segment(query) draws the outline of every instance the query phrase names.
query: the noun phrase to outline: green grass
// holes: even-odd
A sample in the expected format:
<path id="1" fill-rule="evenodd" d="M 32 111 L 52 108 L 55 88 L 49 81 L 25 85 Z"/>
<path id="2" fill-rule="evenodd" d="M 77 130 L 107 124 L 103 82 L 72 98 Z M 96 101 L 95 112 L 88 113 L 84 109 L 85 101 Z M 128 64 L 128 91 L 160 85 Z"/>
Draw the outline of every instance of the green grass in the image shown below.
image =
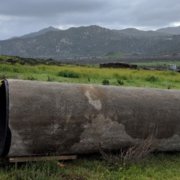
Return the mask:
<path id="1" fill-rule="evenodd" d="M 59 66 L 51 65 L 27 65 L 13 64 L 15 65 L 3 63 L 0 66 L 0 79 L 7 78 L 24 79 L 31 80 L 54 81 L 60 82 L 79 83 L 101 84 L 105 81 L 109 81 L 109 85 L 126 86 L 149 87 L 169 89 L 180 89 L 180 73 L 169 71 L 161 71 L 139 70 L 123 69 L 101 68 L 93 66 L 86 66 L 64 65 Z"/>
<path id="2" fill-rule="evenodd" d="M 98 159 L 90 158 L 92 159 L 78 159 L 74 161 L 64 163 L 64 167 L 59 166 L 57 161 L 47 162 L 29 163 L 18 166 L 13 165 L 4 167 L 0 169 L 0 179 L 6 180 L 27 180 L 31 179 L 34 180 L 57 180 L 61 179 L 66 180 L 121 180 L 119 179 L 126 180 L 180 180 L 180 154 L 160 154 L 158 155 L 152 155 L 143 161 L 137 164 L 132 164 L 126 168 L 119 165 L 114 168 L 107 165 L 105 161 Z"/>
<path id="3" fill-rule="evenodd" d="M 172 64 L 177 64 L 175 65 L 180 66 L 180 61 L 169 61 L 165 60 L 167 61 L 158 61 L 144 62 L 140 62 L 136 63 L 137 65 L 142 66 L 168 66 Z"/>

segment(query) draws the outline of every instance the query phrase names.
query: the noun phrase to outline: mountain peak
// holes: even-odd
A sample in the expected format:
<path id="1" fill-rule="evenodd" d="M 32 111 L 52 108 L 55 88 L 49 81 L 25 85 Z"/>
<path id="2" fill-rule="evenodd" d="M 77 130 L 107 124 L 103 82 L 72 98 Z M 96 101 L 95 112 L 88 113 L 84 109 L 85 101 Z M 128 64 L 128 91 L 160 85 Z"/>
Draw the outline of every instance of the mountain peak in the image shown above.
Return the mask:
<path id="1" fill-rule="evenodd" d="M 44 32 L 53 31 L 57 31 L 60 30 L 52 26 L 50 26 L 48 27 L 40 30 L 37 32 Z"/>
<path id="2" fill-rule="evenodd" d="M 49 26 L 49 27 L 39 30 L 40 31 L 30 33 L 23 36 L 20 38 L 31 38 L 44 34 L 48 32 L 57 31 L 58 31 L 60 30 L 52 26 Z"/>
<path id="3" fill-rule="evenodd" d="M 122 30 L 131 31 L 141 31 L 135 28 L 127 28 Z"/>
<path id="4" fill-rule="evenodd" d="M 86 26 L 72 27 L 68 29 L 92 29 L 96 30 L 103 29 L 108 29 L 97 25 L 88 25 L 90 26 Z"/>

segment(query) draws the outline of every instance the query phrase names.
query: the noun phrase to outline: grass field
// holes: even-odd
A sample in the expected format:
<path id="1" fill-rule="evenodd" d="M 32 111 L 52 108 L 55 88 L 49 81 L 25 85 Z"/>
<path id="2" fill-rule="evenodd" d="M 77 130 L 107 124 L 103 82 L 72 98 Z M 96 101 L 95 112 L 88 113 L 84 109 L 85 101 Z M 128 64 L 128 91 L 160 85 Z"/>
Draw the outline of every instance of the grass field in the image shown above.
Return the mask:
<path id="1" fill-rule="evenodd" d="M 144 66 L 167 66 L 168 68 L 169 65 L 176 64 L 178 66 L 180 66 L 180 61 L 153 61 L 149 62 L 142 62 L 136 63 L 137 65 Z"/>
<path id="2" fill-rule="evenodd" d="M 180 180 L 180 154 L 159 154 L 157 155 L 152 155 L 143 161 L 137 164 L 132 164 L 127 167 L 124 167 L 120 165 L 115 167 L 108 165 L 106 161 L 98 159 L 91 158 L 85 159 L 80 159 L 70 162 L 66 162 L 62 165 L 55 161 L 49 162 L 45 162 L 22 164 L 17 166 L 13 165 L 4 167 L 0 169 L 0 179 L 5 180 L 39 180 L 100 180 L 159 180 Z"/>
<path id="3" fill-rule="evenodd" d="M 81 83 L 100 84 L 124 86 L 150 87 L 158 88 L 173 89 L 180 89 L 180 73 L 169 71 L 158 71 L 142 70 L 120 69 L 100 68 L 96 66 L 86 66 L 64 65 L 59 66 L 49 65 L 39 65 L 31 66 L 33 65 L 8 64 L 2 63 L 4 64 L 0 64 L 0 79 L 7 78 L 23 79 L 32 80 L 54 81 L 61 82 Z"/>
<path id="4" fill-rule="evenodd" d="M 62 168 L 56 161 L 50 162 L 32 163 L 17 165 L 19 166 L 13 165 L 2 166 L 0 169 L 0 180 L 25 180 L 35 180 L 33 179 L 44 180 L 48 179 L 57 180 L 61 179 L 66 180 L 84 180 L 88 179 L 93 180 L 117 180 L 121 179 L 125 180 L 129 179 L 136 180 L 151 180 L 155 179 L 162 180 L 166 179 L 179 180 L 180 178 L 180 154 L 154 154 L 138 164 L 132 164 L 127 167 L 125 167 L 120 164 L 114 167 L 108 165 L 107 161 L 97 158 L 80 159 L 70 162 L 66 162 Z M 0 64 L 0 79 L 6 78 L 10 78 L 34 80 L 52 81 L 74 83 L 82 83 L 101 84 L 108 85 L 127 86 L 148 87 L 170 89 L 180 89 L 180 73 L 168 71 L 156 71 L 121 69 L 102 69 L 95 66 L 86 66 L 64 65 L 59 66 L 51 65 L 29 65 L 27 64 L 21 65 L 17 63 L 12 65 L 4 62 Z"/>

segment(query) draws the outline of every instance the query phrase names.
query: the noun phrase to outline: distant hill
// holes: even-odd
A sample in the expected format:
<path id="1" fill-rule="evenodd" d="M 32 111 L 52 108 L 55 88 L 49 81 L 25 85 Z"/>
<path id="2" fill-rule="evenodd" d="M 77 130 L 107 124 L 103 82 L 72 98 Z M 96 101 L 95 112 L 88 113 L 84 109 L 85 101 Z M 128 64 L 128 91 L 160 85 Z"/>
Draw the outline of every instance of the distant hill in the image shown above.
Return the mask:
<path id="1" fill-rule="evenodd" d="M 157 32 L 170 34 L 173 35 L 180 35 L 180 26 L 176 27 L 170 27 L 158 29 Z"/>
<path id="2" fill-rule="evenodd" d="M 166 35 L 166 34 L 162 32 L 155 31 L 149 30 L 151 31 L 145 31 L 139 30 L 135 28 L 126 28 L 128 29 L 119 30 L 120 33 L 123 33 L 130 36 L 134 36 L 139 37 L 137 36 L 146 37 L 158 36 L 162 36 Z"/>
<path id="3" fill-rule="evenodd" d="M 119 56 L 124 57 L 131 57 L 138 56 L 136 57 L 153 56 L 161 56 L 176 55 L 180 54 L 180 35 L 175 35 L 169 34 L 165 32 L 155 31 L 143 31 L 136 29 L 130 28 L 122 30 L 112 30 L 94 25 L 92 26 L 72 28 L 65 30 L 61 30 L 51 27 L 41 30 L 37 32 L 28 34 L 17 38 L 0 41 L 0 54 L 21 56 L 24 57 L 41 58 L 66 59 L 75 59 L 90 58 L 94 57 L 99 58 L 111 58 L 113 57 L 118 58 Z"/>

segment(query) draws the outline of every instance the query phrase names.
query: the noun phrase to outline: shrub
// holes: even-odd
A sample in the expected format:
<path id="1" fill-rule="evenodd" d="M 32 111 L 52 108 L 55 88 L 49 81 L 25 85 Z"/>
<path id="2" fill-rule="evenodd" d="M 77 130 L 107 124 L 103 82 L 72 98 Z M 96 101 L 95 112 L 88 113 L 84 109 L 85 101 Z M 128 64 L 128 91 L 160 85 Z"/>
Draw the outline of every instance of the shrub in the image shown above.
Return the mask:
<path id="1" fill-rule="evenodd" d="M 15 67 L 12 69 L 14 73 L 20 73 L 20 70 L 17 68 Z"/>
<path id="2" fill-rule="evenodd" d="M 102 149 L 100 145 L 99 147 L 99 151 L 102 156 L 103 159 L 109 167 L 114 168 L 121 166 L 123 167 L 127 167 L 132 164 L 134 163 L 138 163 L 145 159 L 148 155 L 154 151 L 157 144 L 157 143 L 153 137 L 154 136 L 149 136 L 149 137 L 143 140 L 140 144 L 136 145 L 130 147 L 125 150 L 121 150 L 118 154 L 108 153 L 103 150 Z"/>
<path id="3" fill-rule="evenodd" d="M 173 84 L 168 84 L 167 87 L 167 89 L 171 89 L 175 87 Z"/>
<path id="4" fill-rule="evenodd" d="M 169 75 L 176 76 L 178 73 L 174 71 L 170 71 L 169 74 Z"/>
<path id="5" fill-rule="evenodd" d="M 58 74 L 58 76 L 69 78 L 78 78 L 81 76 L 77 73 L 72 71 L 66 70 L 62 71 L 61 70 Z"/>
<path id="6" fill-rule="evenodd" d="M 169 85 L 168 84 L 167 89 L 171 89 L 171 85 Z"/>
<path id="7" fill-rule="evenodd" d="M 127 80 L 128 79 L 127 75 L 119 75 L 118 73 L 114 73 L 113 76 L 118 79 Z"/>
<path id="8" fill-rule="evenodd" d="M 151 82 L 155 82 L 159 80 L 159 78 L 155 76 L 152 75 L 147 77 L 146 76 L 145 80 Z"/>
<path id="9" fill-rule="evenodd" d="M 0 75 L 0 79 L 6 79 L 6 75 L 2 74 Z"/>
<path id="10" fill-rule="evenodd" d="M 38 80 L 36 78 L 32 76 L 28 76 L 27 79 L 28 80 Z"/>
<path id="11" fill-rule="evenodd" d="M 118 79 L 117 82 L 119 85 L 124 85 L 124 81 L 120 79 Z"/>
<path id="12" fill-rule="evenodd" d="M 109 80 L 105 79 L 102 81 L 103 86 L 104 85 L 109 85 L 110 84 Z"/>
<path id="13" fill-rule="evenodd" d="M 49 76 L 47 77 L 47 81 L 54 81 L 54 78 Z"/>

